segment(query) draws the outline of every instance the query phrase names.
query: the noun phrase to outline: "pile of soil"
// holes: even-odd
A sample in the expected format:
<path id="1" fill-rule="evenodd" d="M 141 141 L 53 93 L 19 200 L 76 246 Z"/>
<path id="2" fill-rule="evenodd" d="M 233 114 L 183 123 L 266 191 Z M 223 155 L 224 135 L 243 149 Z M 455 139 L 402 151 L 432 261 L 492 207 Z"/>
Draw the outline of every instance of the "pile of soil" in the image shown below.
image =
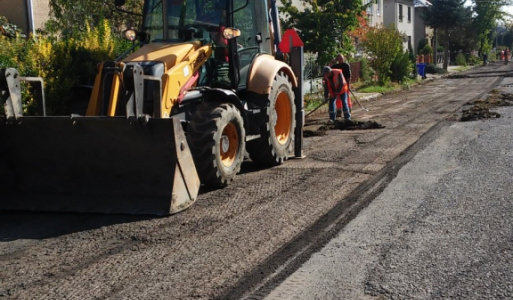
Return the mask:
<path id="1" fill-rule="evenodd" d="M 513 105 L 513 94 L 508 93 L 504 93 L 496 90 L 492 90 L 486 99 L 473 101 L 466 103 L 472 107 L 465 109 L 463 109 L 462 114 L 461 121 L 471 121 L 483 119 L 500 118 L 500 114 L 498 112 L 490 110 L 496 107 L 505 106 L 509 106 Z"/>
<path id="2" fill-rule="evenodd" d="M 303 137 L 307 137 L 320 136 L 326 135 L 328 130 L 325 125 L 323 125 L 316 130 L 306 129 L 304 129 L 303 133 Z"/>
<path id="3" fill-rule="evenodd" d="M 317 136 L 326 135 L 328 130 L 336 130 L 334 129 L 343 130 L 352 130 L 371 129 L 375 129 L 384 128 L 386 127 L 374 121 L 367 121 L 363 122 L 355 120 L 348 121 L 342 120 L 337 120 L 333 123 L 329 124 L 324 124 L 320 126 L 315 130 L 305 129 L 303 133 L 303 137 Z"/>

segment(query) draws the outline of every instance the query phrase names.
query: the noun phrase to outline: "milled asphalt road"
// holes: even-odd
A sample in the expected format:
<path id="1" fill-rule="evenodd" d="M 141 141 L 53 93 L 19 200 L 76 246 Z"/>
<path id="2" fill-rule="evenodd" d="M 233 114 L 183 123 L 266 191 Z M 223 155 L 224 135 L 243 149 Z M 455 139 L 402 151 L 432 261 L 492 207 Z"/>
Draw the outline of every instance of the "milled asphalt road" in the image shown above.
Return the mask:
<path id="1" fill-rule="evenodd" d="M 269 300 L 280 299 L 308 300 L 317 299 L 513 299 L 513 107 L 496 108 L 502 118 L 462 123 L 449 123 L 440 129 L 439 135 L 402 168 L 397 176 L 383 192 L 330 242 L 265 298 Z M 504 92 L 513 93 L 511 78 L 505 78 L 502 84 Z"/>
<path id="2" fill-rule="evenodd" d="M 507 66 L 496 63 L 416 86 L 402 93 L 385 95 L 377 101 L 364 102 L 370 111 L 355 110 L 354 119 L 362 121 L 375 121 L 387 127 L 374 130 L 328 130 L 325 135 L 314 135 L 304 140 L 305 159 L 295 159 L 274 168 L 262 169 L 248 161 L 234 183 L 224 189 L 204 190 L 192 208 L 168 217 L 0 211 L 0 299 L 192 299 L 224 300 L 252 299 L 410 299 L 469 298 L 473 299 L 504 298 L 511 295 L 511 224 L 509 196 L 511 172 L 510 136 L 511 111 L 505 110 L 502 119 L 460 124 L 457 120 L 463 103 L 481 98 L 497 87 L 513 86 L 512 64 Z M 317 129 L 324 124 L 327 113 L 321 112 L 309 120 Z"/>

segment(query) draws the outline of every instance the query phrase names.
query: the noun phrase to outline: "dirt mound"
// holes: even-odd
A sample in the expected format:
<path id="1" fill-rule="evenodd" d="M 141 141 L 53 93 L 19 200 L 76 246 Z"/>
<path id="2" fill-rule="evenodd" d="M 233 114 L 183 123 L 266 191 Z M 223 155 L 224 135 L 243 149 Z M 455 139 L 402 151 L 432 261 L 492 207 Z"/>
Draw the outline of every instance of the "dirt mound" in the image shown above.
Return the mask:
<path id="1" fill-rule="evenodd" d="M 374 121 L 367 121 L 363 122 L 354 120 L 350 121 L 340 120 L 342 121 L 337 120 L 333 123 L 324 124 L 315 129 L 311 129 L 305 128 L 303 135 L 305 137 L 326 135 L 328 130 L 336 130 L 334 129 L 343 130 L 352 130 L 369 129 L 373 129 L 384 128 L 386 127 Z"/>
<path id="2" fill-rule="evenodd" d="M 327 133 L 328 128 L 324 125 L 315 130 L 309 129 L 305 129 L 303 133 L 303 137 L 307 137 L 318 136 L 326 135 Z"/>
<path id="3" fill-rule="evenodd" d="M 472 107 L 462 110 L 462 114 L 461 121 L 472 121 L 482 119 L 496 118 L 500 118 L 500 114 L 498 112 L 490 110 L 496 107 L 505 106 L 509 106 L 513 105 L 513 94 L 508 93 L 504 93 L 496 90 L 492 90 L 486 99 L 482 100 L 470 101 L 472 102 L 466 103 Z"/>
<path id="4" fill-rule="evenodd" d="M 370 129 L 375 129 L 384 128 L 386 127 L 374 121 L 367 121 L 363 122 L 354 120 L 348 121 L 343 120 L 345 121 L 336 121 L 334 124 L 335 129 L 346 130 Z"/>

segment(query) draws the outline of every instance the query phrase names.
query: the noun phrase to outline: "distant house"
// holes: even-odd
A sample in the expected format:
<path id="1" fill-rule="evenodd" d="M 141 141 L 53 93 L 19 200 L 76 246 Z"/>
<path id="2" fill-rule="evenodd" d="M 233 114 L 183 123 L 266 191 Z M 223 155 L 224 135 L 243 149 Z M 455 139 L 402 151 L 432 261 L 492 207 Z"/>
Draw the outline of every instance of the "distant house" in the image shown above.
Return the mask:
<path id="1" fill-rule="evenodd" d="M 384 26 L 390 26 L 391 24 L 395 24 L 396 28 L 403 36 L 403 50 L 405 51 L 412 48 L 415 54 L 416 48 L 414 44 L 415 13 L 413 0 L 383 0 L 384 7 L 383 11 L 384 17 Z"/>
<path id="2" fill-rule="evenodd" d="M 416 49 L 421 39 L 426 39 L 427 44 L 431 45 L 434 49 L 434 30 L 431 28 L 426 26 L 424 22 L 421 17 L 422 11 L 423 10 L 432 5 L 429 1 L 425 0 L 414 0 L 415 12 L 415 33 L 414 46 L 417 54 L 420 49 Z"/>
<path id="3" fill-rule="evenodd" d="M 371 27 L 379 27 L 383 25 L 384 21 L 383 6 L 383 1 L 385 0 L 376 0 L 378 1 L 370 0 L 363 0 L 363 4 L 365 5 L 371 3 L 371 5 L 367 8 L 366 13 L 367 20 L 366 24 Z"/>
<path id="4" fill-rule="evenodd" d="M 0 15 L 5 16 L 8 20 L 26 33 L 33 33 L 38 29 L 42 28 L 44 24 L 48 19 L 49 13 L 49 0 L 0 0 Z"/>
<path id="5" fill-rule="evenodd" d="M 420 11 L 431 4 L 428 0 L 362 0 L 363 5 L 371 3 L 365 12 L 365 17 L 364 26 L 374 27 L 387 26 L 394 24 L 397 29 L 403 36 L 403 51 L 411 49 L 413 53 L 417 53 L 417 48 L 420 40 L 424 38 L 433 46 L 433 30 L 425 25 L 423 21 L 420 17 Z M 298 9 L 303 10 L 305 6 L 304 2 L 300 0 L 292 0 L 292 4 L 296 6 Z"/>

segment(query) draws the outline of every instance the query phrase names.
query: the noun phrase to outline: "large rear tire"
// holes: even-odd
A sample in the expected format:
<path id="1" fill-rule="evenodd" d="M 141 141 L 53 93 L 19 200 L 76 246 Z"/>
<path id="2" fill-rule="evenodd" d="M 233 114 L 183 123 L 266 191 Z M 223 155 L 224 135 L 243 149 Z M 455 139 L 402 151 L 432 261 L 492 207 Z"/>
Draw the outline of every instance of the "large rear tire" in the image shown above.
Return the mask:
<path id="1" fill-rule="evenodd" d="M 240 172 L 241 165 L 244 159 L 245 147 L 245 131 L 242 117 L 240 112 L 233 104 L 227 103 L 220 104 L 212 103 L 205 103 L 198 106 L 188 127 L 188 133 L 187 137 L 190 149 L 193 156 L 196 168 L 202 184 L 210 186 L 224 186 L 233 180 L 238 172 Z"/>
<path id="2" fill-rule="evenodd" d="M 292 85 L 287 75 L 280 71 L 275 77 L 268 98 L 267 106 L 263 115 L 264 119 L 260 127 L 261 135 L 260 139 L 255 140 L 248 142 L 248 152 L 251 159 L 256 163 L 268 166 L 273 166 L 283 163 L 293 151 L 294 143 L 294 132 L 296 124 L 295 116 L 296 110 L 294 103 L 294 94 L 292 89 Z"/>

